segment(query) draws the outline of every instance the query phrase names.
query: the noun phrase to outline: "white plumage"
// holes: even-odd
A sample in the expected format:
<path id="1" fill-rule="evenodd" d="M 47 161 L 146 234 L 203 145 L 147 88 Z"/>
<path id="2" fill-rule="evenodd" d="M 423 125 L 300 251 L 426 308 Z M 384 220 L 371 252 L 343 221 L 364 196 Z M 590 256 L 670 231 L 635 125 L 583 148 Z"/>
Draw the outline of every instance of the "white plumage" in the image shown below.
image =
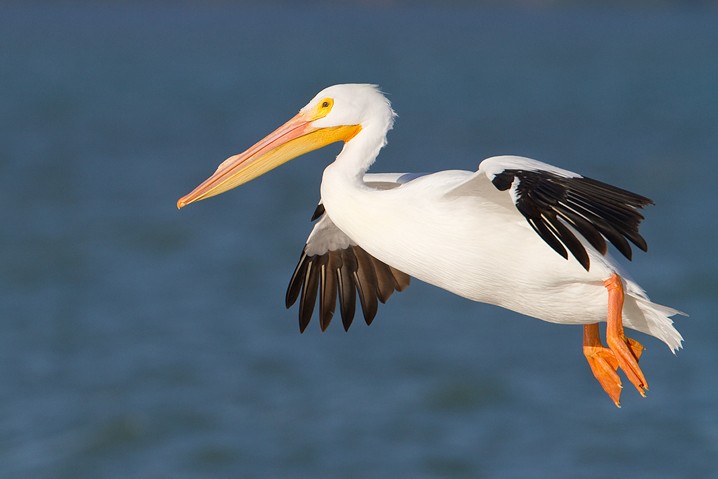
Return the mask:
<path id="1" fill-rule="evenodd" d="M 651 202 L 646 198 L 535 160 L 514 156 L 497 156 L 482 161 L 477 171 L 443 171 L 431 174 L 367 174 L 383 145 L 396 117 L 387 99 L 374 85 L 334 85 L 317 94 L 293 119 L 243 154 L 230 157 L 209 179 L 177 203 L 180 207 L 237 186 L 298 155 L 334 141 L 345 141 L 344 149 L 323 173 L 318 221 L 310 235 L 287 294 L 288 306 L 301 295 L 300 326 L 306 328 L 319 292 L 321 328 L 328 326 L 338 297 L 346 329 L 352 321 L 356 288 L 368 323 L 376 312 L 376 298 L 383 303 L 393 291 L 407 287 L 409 275 L 469 299 L 497 305 L 553 323 L 593 325 L 609 318 L 608 280 L 616 275 L 623 287 L 622 324 L 662 340 L 674 351 L 680 348 L 682 339 L 669 317 L 679 312 L 651 302 L 639 285 L 626 277 L 606 250 L 607 240 L 630 259 L 632 243 L 645 251 L 645 242 L 637 230 L 642 217 L 638 210 Z M 637 362 L 640 352 L 626 340 Z"/>

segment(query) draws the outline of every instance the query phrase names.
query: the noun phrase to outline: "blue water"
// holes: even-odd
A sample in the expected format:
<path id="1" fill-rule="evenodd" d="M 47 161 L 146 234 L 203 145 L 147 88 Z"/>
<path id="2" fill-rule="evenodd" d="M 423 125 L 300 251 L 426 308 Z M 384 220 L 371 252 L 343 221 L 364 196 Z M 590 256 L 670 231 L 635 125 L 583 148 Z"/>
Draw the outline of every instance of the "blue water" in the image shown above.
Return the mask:
<path id="1" fill-rule="evenodd" d="M 224 3 L 142 5 L 0 5 L 0 291 L 0 478 L 401 477 L 421 478 L 718 477 L 718 322 L 717 195 L 718 149 L 718 11 L 713 8 L 562 8 L 439 6 L 375 2 L 257 6 Z M 313 153 L 231 193 L 177 211 L 174 204 L 228 156 L 242 150 L 289 117 L 321 88 L 338 82 L 372 82 L 382 85 L 400 116 L 374 171 L 427 171 L 455 168 L 473 169 L 483 157 L 507 153 L 527 155 L 640 192 L 656 200 L 642 228 L 651 250 L 637 255 L 629 270 L 655 300 L 691 313 L 676 320 L 686 345 L 675 357 L 658 340 L 635 334 L 648 348 L 641 362 L 651 387 L 645 400 L 627 386 L 620 411 L 600 390 L 581 353 L 581 328 L 548 324 L 490 306 L 473 303 L 417 282 L 390 300 L 371 327 L 356 323 L 348 335 L 335 323 L 323 335 L 315 322 L 300 336 L 295 311 L 283 309 L 284 290 L 308 232 L 322 170 L 338 150 L 335 146 Z"/>

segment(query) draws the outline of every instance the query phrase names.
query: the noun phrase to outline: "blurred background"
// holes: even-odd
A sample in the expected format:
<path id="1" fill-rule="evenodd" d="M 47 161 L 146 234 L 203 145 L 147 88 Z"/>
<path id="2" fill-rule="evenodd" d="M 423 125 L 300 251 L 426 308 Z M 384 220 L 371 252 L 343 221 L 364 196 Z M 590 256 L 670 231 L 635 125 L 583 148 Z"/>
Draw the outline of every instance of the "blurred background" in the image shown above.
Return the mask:
<path id="1" fill-rule="evenodd" d="M 347 477 L 475 478 L 556 477 L 714 477 L 718 454 L 718 377 L 715 373 L 718 326 L 717 200 L 718 148 L 718 10 L 713 3 L 589 3 L 579 8 L 566 2 L 471 3 L 389 1 L 218 3 L 6 2 L 0 6 L 0 354 L 0 477 L 44 478 Z M 635 191 L 655 199 L 642 229 L 651 249 L 637 255 L 628 269 L 654 300 L 688 312 L 675 320 L 686 341 L 676 357 L 660 341 L 634 333 L 647 348 L 641 364 L 651 386 L 644 400 L 628 384 L 618 410 L 597 385 L 581 352 L 581 327 L 553 325 L 460 298 L 417 281 L 383 307 L 371 328 L 358 322 L 345 334 L 338 319 L 321 335 L 316 319 L 299 335 L 295 310 L 284 310 L 284 290 L 311 226 L 322 171 L 338 151 L 337 145 L 315 152 L 239 189 L 177 212 L 175 204 L 230 155 L 240 152 L 290 117 L 324 86 L 346 82 L 378 83 L 400 116 L 373 171 L 426 171 L 476 168 L 482 158 L 499 154 L 523 154 Z"/>

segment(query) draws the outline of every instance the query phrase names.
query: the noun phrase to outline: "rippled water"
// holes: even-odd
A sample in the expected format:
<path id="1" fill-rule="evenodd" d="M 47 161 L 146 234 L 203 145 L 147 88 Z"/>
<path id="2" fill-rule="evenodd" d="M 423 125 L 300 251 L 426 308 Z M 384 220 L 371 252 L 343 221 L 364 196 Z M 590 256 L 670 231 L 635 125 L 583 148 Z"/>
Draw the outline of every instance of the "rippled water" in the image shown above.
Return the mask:
<path id="1" fill-rule="evenodd" d="M 0 236 L 0 476 L 25 478 L 226 477 L 712 477 L 718 458 L 718 380 L 716 373 L 718 261 L 712 250 L 718 235 L 716 182 L 718 143 L 718 13 L 713 9 L 542 9 L 358 5 L 248 6 L 219 3 L 209 5 L 0 6 L 0 183 L 3 232 Z M 689 312 L 676 321 L 687 342 L 676 358 L 658 341 L 636 335 L 649 348 L 641 363 L 652 387 L 647 400 L 626 389 L 620 411 L 600 391 L 581 354 L 581 328 L 547 324 L 489 306 L 472 303 L 417 282 L 383 307 L 371 329 L 357 323 L 348 335 L 335 323 L 322 335 L 314 323 L 303 336 L 297 332 L 296 310 L 284 311 L 283 292 L 309 229 L 322 169 L 337 151 L 335 147 L 313 153 L 233 192 L 177 212 L 174 204 L 228 156 L 241 150 L 286 119 L 323 87 L 337 82 L 374 82 L 388 92 L 400 118 L 374 171 L 424 171 L 475 167 L 483 157 L 505 153 L 528 155 L 641 192 L 655 200 L 643 228 L 651 253 L 639 255 L 629 269 L 655 300 Z"/>

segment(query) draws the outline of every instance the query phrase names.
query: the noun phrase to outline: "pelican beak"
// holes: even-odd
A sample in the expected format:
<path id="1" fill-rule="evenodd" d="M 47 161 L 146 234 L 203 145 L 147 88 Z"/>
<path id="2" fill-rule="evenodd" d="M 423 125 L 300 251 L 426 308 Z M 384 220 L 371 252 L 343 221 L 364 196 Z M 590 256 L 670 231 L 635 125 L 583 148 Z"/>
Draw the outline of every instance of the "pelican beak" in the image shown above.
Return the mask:
<path id="1" fill-rule="evenodd" d="M 310 112 L 300 112 L 296 116 L 244 152 L 230 157 L 220 164 L 215 173 L 205 180 L 190 193 L 178 200 L 177 204 L 178 210 L 191 203 L 211 197 L 232 189 L 260 176 L 288 161 L 306 153 L 338 141 L 348 141 L 362 129 L 360 125 L 329 127 L 315 127 L 311 124 L 318 117 Z"/>

